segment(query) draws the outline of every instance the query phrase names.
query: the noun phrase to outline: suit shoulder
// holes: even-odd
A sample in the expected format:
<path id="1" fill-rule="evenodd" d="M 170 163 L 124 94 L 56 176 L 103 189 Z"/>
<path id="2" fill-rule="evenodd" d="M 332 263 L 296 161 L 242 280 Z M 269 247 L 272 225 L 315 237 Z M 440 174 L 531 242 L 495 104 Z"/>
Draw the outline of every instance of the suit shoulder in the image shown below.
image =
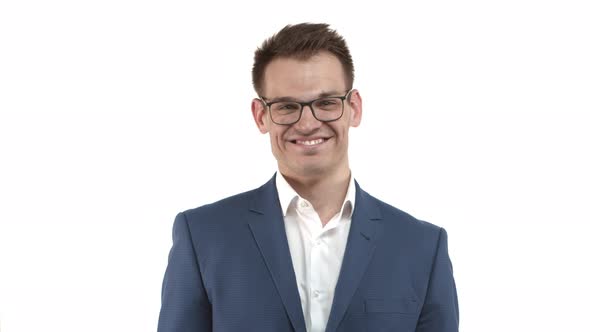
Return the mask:
<path id="1" fill-rule="evenodd" d="M 423 233 L 434 234 L 438 235 L 441 230 L 441 227 L 427 221 L 421 220 L 406 212 L 398 208 L 368 194 L 367 197 L 375 202 L 381 212 L 384 224 L 390 224 L 401 227 L 409 231 Z"/>
<path id="2" fill-rule="evenodd" d="M 201 216 L 225 214 L 248 207 L 248 203 L 252 200 L 253 194 L 260 188 L 257 188 L 227 197 L 212 203 L 189 209 L 182 212 L 189 220 Z"/>

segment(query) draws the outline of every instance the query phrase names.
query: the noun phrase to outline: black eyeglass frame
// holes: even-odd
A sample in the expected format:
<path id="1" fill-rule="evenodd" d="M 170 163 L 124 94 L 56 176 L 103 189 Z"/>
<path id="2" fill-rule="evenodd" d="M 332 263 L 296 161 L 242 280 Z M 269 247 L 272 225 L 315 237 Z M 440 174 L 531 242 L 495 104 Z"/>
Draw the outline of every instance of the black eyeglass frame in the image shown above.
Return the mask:
<path id="1" fill-rule="evenodd" d="M 278 123 L 274 120 L 272 116 L 271 105 L 286 101 L 281 101 L 267 102 L 265 97 L 259 96 L 259 98 L 268 109 L 270 114 L 271 121 L 278 125 L 291 125 L 296 123 L 300 120 L 305 106 L 309 106 L 311 112 L 315 119 L 321 122 L 331 122 L 339 120 L 342 116 L 344 112 L 344 105 L 345 101 L 349 96 L 354 89 L 352 88 L 343 96 L 327 96 L 318 98 L 308 102 L 288 101 L 299 104 L 301 107 L 299 111 L 299 116 L 295 121 L 288 123 Z M 312 104 L 319 100 L 326 99 L 329 98 L 337 98 L 342 100 L 342 104 L 341 113 L 337 118 L 330 120 L 324 120 L 318 119 L 313 108 Z"/>

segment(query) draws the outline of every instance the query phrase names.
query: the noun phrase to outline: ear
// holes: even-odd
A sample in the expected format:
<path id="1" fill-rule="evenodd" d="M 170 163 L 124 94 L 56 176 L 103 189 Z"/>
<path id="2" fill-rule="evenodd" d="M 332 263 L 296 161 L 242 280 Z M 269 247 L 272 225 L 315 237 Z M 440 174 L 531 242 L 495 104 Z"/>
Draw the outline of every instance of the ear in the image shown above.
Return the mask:
<path id="1" fill-rule="evenodd" d="M 360 125 L 362 117 L 362 99 L 359 92 L 356 89 L 351 92 L 350 99 L 351 114 L 350 115 L 350 123 L 349 123 L 351 127 L 357 127 Z"/>
<path id="2" fill-rule="evenodd" d="M 266 115 L 266 108 L 261 100 L 257 98 L 253 98 L 251 105 L 251 111 L 255 122 L 260 132 L 264 134 L 268 133 L 269 129 L 268 125 L 269 125 L 268 121 L 269 121 Z"/>

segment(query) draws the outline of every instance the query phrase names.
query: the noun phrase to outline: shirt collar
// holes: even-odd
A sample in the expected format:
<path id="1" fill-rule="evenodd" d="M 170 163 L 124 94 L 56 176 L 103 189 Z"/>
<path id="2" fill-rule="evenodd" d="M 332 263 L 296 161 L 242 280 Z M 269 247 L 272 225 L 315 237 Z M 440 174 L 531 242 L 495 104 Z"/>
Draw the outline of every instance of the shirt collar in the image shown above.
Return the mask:
<path id="1" fill-rule="evenodd" d="M 283 214 L 283 217 L 287 215 L 287 211 L 293 200 L 303 199 L 291 186 L 280 172 L 281 171 L 277 171 L 276 180 L 276 185 L 280 203 Z M 350 202 L 350 214 L 351 216 L 354 209 L 356 190 L 355 186 L 354 179 L 351 173 L 347 191 L 343 204 L 339 213 L 343 213 L 345 205 Z"/>

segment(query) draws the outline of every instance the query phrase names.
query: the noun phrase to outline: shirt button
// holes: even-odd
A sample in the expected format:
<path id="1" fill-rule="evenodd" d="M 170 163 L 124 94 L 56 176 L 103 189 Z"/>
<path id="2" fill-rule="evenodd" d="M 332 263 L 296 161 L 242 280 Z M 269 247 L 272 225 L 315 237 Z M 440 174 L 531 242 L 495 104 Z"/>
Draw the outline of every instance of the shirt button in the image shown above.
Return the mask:
<path id="1" fill-rule="evenodd" d="M 318 290 L 314 290 L 313 293 L 313 297 L 315 298 L 319 297 L 320 293 Z"/>
<path id="2" fill-rule="evenodd" d="M 301 207 L 306 208 L 309 206 L 307 202 L 306 201 L 302 201 L 300 204 Z"/>
<path id="3" fill-rule="evenodd" d="M 321 245 L 322 241 L 321 243 L 321 240 L 317 240 L 314 242 L 315 246 L 317 246 Z"/>

